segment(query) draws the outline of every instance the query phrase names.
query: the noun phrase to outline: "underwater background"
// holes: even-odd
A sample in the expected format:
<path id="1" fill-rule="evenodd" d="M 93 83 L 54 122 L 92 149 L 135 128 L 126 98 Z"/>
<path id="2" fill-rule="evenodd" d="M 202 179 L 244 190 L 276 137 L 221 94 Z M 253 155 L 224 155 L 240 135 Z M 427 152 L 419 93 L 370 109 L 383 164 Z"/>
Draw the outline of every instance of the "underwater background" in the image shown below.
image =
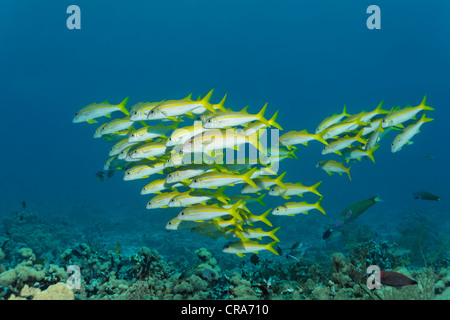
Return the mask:
<path id="1" fill-rule="evenodd" d="M 80 265 L 85 288 L 75 293 L 75 298 L 160 299 L 224 299 L 239 298 L 262 299 L 375 299 L 380 298 L 449 299 L 450 197 L 448 160 L 450 156 L 448 144 L 450 50 L 449 25 L 450 3 L 445 1 L 344 1 L 199 1 L 49 1 L 43 2 L 5 0 L 0 3 L 1 74 L 3 151 L 0 202 L 0 270 L 1 300 L 19 296 L 25 285 L 43 291 L 67 278 L 66 267 L 70 264 Z M 156 101 L 202 95 L 214 88 L 213 101 L 218 101 L 227 93 L 226 106 L 239 110 L 248 105 L 251 112 L 256 113 L 268 101 L 267 118 L 279 110 L 278 122 L 286 132 L 292 130 L 313 132 L 321 121 L 346 106 L 350 114 L 372 110 L 384 99 L 384 107 L 419 105 L 425 95 L 435 111 L 426 114 L 435 120 L 425 124 L 411 145 L 391 154 L 390 143 L 396 134 L 391 132 L 374 155 L 376 163 L 365 160 L 351 164 L 352 182 L 345 174 L 329 176 L 314 165 L 322 159 L 320 142 L 300 145 L 296 153 L 299 159 L 285 159 L 280 164 L 280 172 L 287 171 L 286 181 L 311 185 L 323 180 L 320 190 L 326 215 L 316 211 L 294 217 L 270 216 L 273 226 L 282 226 L 277 233 L 282 248 L 289 248 L 299 241 L 306 254 L 299 261 L 261 250 L 258 263 L 250 261 L 251 253 L 242 258 L 221 252 L 227 239 L 211 239 L 187 232 L 167 231 L 164 225 L 180 211 L 176 209 L 146 210 L 145 205 L 151 197 L 140 195 L 144 181 L 123 181 L 121 172 L 102 182 L 94 175 L 103 168 L 110 145 L 91 137 L 97 126 L 85 123 L 72 124 L 73 115 L 83 106 L 105 100 L 118 103 L 130 95 L 129 106 L 141 101 Z M 390 270 L 399 270 L 414 279 L 426 279 L 428 284 L 386 291 L 384 296 L 355 288 L 355 282 L 365 283 L 365 268 L 373 263 Z M 343 209 L 352 203 L 378 195 L 382 200 L 349 226 L 344 236 L 323 240 L 322 235 Z M 199 260 L 216 270 L 213 279 L 203 273 L 188 277 L 189 281 L 173 280 L 181 273 L 197 265 Z M 81 8 L 81 30 L 68 30 L 66 8 L 74 3 Z M 374 3 L 381 8 L 381 29 L 368 30 L 366 8 Z M 280 198 L 265 196 L 266 207 L 254 203 L 252 209 L 259 214 L 280 204 Z M 438 195 L 442 201 L 414 200 L 412 192 L 425 191 Z"/>

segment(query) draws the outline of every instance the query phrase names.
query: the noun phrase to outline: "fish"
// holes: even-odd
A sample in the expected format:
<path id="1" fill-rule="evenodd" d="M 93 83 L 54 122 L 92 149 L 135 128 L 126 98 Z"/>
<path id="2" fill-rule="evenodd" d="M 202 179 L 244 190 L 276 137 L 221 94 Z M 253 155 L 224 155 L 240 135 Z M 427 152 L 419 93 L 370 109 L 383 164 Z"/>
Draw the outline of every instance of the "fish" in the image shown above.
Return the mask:
<path id="1" fill-rule="evenodd" d="M 140 145 L 134 149 L 129 153 L 129 157 L 132 159 L 145 159 L 156 160 L 157 157 L 165 154 L 167 149 L 166 145 L 164 142 L 160 143 L 156 142 L 149 142 Z"/>
<path id="2" fill-rule="evenodd" d="M 325 132 L 323 133 L 322 138 L 326 140 L 336 137 L 344 133 L 349 132 L 353 130 L 359 126 L 365 126 L 368 124 L 360 120 L 363 114 L 358 114 L 353 120 L 349 121 L 344 121 L 336 123 L 327 128 Z"/>
<path id="3" fill-rule="evenodd" d="M 104 173 L 103 171 L 99 171 L 94 175 L 96 176 L 98 180 L 103 181 L 104 181 Z"/>
<path id="4" fill-rule="evenodd" d="M 194 136 L 195 136 L 202 133 L 207 130 L 204 126 L 203 128 L 201 121 L 196 121 L 195 120 L 194 125 L 176 129 L 171 134 L 168 138 L 166 142 L 166 146 L 170 147 L 168 146 L 182 145 L 188 140 Z"/>
<path id="5" fill-rule="evenodd" d="M 361 117 L 361 121 L 363 122 L 370 123 L 373 118 L 379 115 L 388 114 L 391 112 L 387 110 L 383 110 L 382 107 L 384 103 L 384 100 L 382 100 L 374 110 L 369 112 L 363 112 L 363 114 Z"/>
<path id="6" fill-rule="evenodd" d="M 164 208 L 168 207 L 168 205 L 171 199 L 176 196 L 180 194 L 178 191 L 171 191 L 173 192 L 169 192 L 161 193 L 152 198 L 147 204 L 146 208 L 149 209 L 153 209 Z"/>
<path id="7" fill-rule="evenodd" d="M 163 101 L 159 101 L 161 102 L 141 102 L 134 105 L 130 110 L 130 114 L 129 119 L 132 121 L 140 121 L 147 120 L 148 114 L 154 108 Z"/>
<path id="8" fill-rule="evenodd" d="M 112 156 L 120 154 L 123 150 L 131 146 L 138 144 L 140 142 L 129 142 L 127 138 L 121 140 L 112 146 L 109 153 L 109 156 Z"/>
<path id="9" fill-rule="evenodd" d="M 259 121 L 268 127 L 274 126 L 280 130 L 282 130 L 281 126 L 274 121 L 270 122 L 264 118 L 264 114 L 267 107 L 267 102 L 262 108 L 259 113 L 251 115 L 244 111 L 238 112 L 223 112 L 212 115 L 206 119 L 203 125 L 206 129 L 221 129 L 229 127 L 241 126 L 253 121 Z"/>
<path id="10" fill-rule="evenodd" d="M 275 186 L 270 189 L 269 194 L 269 195 L 274 196 L 280 196 L 284 198 L 285 199 L 290 199 L 290 196 L 295 195 L 301 196 L 306 192 L 310 192 L 314 193 L 319 196 L 323 196 L 317 191 L 317 189 L 322 183 L 322 181 L 319 182 L 312 186 L 304 186 L 301 182 L 295 183 L 285 183 L 285 188 L 279 186 Z"/>
<path id="11" fill-rule="evenodd" d="M 346 168 L 342 163 L 332 160 L 324 160 L 317 163 L 316 167 L 324 170 L 330 175 L 331 175 L 336 172 L 340 174 L 341 175 L 345 172 L 348 176 L 351 182 L 350 169 L 352 167 Z"/>
<path id="12" fill-rule="evenodd" d="M 228 243 L 224 246 L 222 251 L 226 253 L 233 253 L 241 257 L 245 256 L 245 254 L 250 253 L 258 253 L 263 250 L 268 250 L 278 256 L 278 252 L 274 249 L 274 245 L 278 242 L 274 240 L 272 243 L 266 244 L 262 244 L 256 241 L 236 241 Z"/>
<path id="13" fill-rule="evenodd" d="M 441 198 L 437 196 L 426 191 L 418 191 L 420 192 L 415 192 L 413 193 L 413 197 L 414 199 L 427 200 L 437 201 L 441 201 Z"/>
<path id="14" fill-rule="evenodd" d="M 251 258 L 250 256 L 250 261 L 253 265 L 257 265 L 258 264 L 260 260 L 257 254 L 252 254 Z"/>
<path id="15" fill-rule="evenodd" d="M 160 173 L 164 170 L 164 162 L 157 162 L 152 164 L 148 164 L 136 165 L 125 171 L 124 175 L 123 180 L 127 181 L 131 180 L 147 178 L 151 175 L 153 174 Z"/>
<path id="16" fill-rule="evenodd" d="M 185 153 L 202 153 L 211 154 L 212 151 L 217 150 L 221 150 L 227 148 L 235 149 L 244 144 L 250 144 L 263 154 L 267 153 L 264 147 L 258 138 L 259 136 L 258 131 L 249 136 L 247 136 L 233 129 L 210 129 L 208 130 L 193 136 L 191 138 L 184 142 L 181 151 Z"/>
<path id="17" fill-rule="evenodd" d="M 380 270 L 379 275 L 380 283 L 386 286 L 390 286 L 398 288 L 408 285 L 414 285 L 419 283 L 417 281 L 410 278 L 403 274 L 397 272 L 385 270 Z"/>
<path id="18" fill-rule="evenodd" d="M 315 131 L 316 135 L 317 134 L 323 131 L 333 125 L 337 123 L 338 123 L 345 118 L 350 116 L 351 115 L 346 112 L 346 105 L 344 105 L 343 112 L 340 114 L 334 114 L 331 116 L 323 120 L 318 126 Z"/>
<path id="19" fill-rule="evenodd" d="M 128 101 L 129 97 L 126 97 L 120 104 L 116 105 L 112 105 L 106 100 L 100 103 L 93 103 L 79 110 L 75 115 L 73 119 L 73 123 L 87 122 L 91 124 L 93 123 L 97 123 L 98 121 L 94 119 L 105 116 L 107 117 L 111 117 L 111 113 L 116 111 L 120 111 L 128 116 L 130 112 L 126 109 L 126 105 Z"/>
<path id="20" fill-rule="evenodd" d="M 179 121 L 176 121 L 172 124 L 167 126 L 160 124 L 153 126 L 144 126 L 131 132 L 128 136 L 128 142 L 132 143 L 133 142 L 141 142 L 161 137 L 165 137 L 165 134 L 172 130 L 175 130 L 179 124 Z"/>
<path id="21" fill-rule="evenodd" d="M 161 193 L 161 191 L 168 189 L 172 189 L 173 191 L 177 190 L 174 188 L 179 187 L 184 185 L 181 183 L 171 184 L 167 184 L 166 182 L 166 178 L 163 179 L 160 179 L 154 180 L 149 183 L 142 188 L 141 193 L 142 195 L 154 193 Z"/>
<path id="22" fill-rule="evenodd" d="M 100 132 L 101 135 L 113 134 L 119 132 L 123 130 L 126 130 L 133 126 L 134 122 L 130 121 L 128 117 L 125 118 L 115 119 L 102 126 L 101 125 L 102 129 Z"/>
<path id="23" fill-rule="evenodd" d="M 215 192 L 210 192 L 202 190 L 190 190 L 179 194 L 172 198 L 169 202 L 168 207 L 184 207 L 196 204 L 198 204 L 217 199 L 219 201 L 225 204 L 227 204 L 230 198 L 224 194 L 224 192 L 227 186 L 223 186 Z"/>
<path id="24" fill-rule="evenodd" d="M 244 174 L 235 174 L 231 172 L 207 172 L 196 177 L 189 183 L 189 188 L 210 188 L 221 187 L 225 185 L 233 185 L 243 183 L 247 183 L 257 189 L 257 185 L 252 181 L 251 177 L 257 169 L 256 167 L 250 170 Z"/>
<path id="25" fill-rule="evenodd" d="M 165 227 L 167 230 L 189 230 L 193 228 L 203 224 L 203 222 L 181 220 L 176 217 L 167 222 L 167 223 Z"/>
<path id="26" fill-rule="evenodd" d="M 382 127 L 382 121 L 379 121 L 379 125 L 378 129 L 375 130 L 367 140 L 363 148 L 365 150 L 369 150 L 375 147 L 381 138 L 381 135 L 384 131 Z"/>
<path id="27" fill-rule="evenodd" d="M 372 148 L 373 149 L 367 150 L 364 149 L 360 146 L 352 147 L 352 148 L 344 150 L 341 153 L 342 157 L 347 163 L 351 160 L 357 159 L 360 160 L 364 157 L 368 157 L 374 164 L 375 162 L 375 158 L 374 160 L 373 154 L 380 146 L 381 145 L 377 145 Z"/>
<path id="28" fill-rule="evenodd" d="M 284 172 L 276 178 L 273 178 L 265 177 L 253 179 L 253 180 L 257 187 L 255 189 L 252 185 L 246 184 L 242 187 L 241 192 L 242 194 L 255 193 L 262 190 L 269 189 L 272 185 L 277 185 L 285 189 L 287 188 L 285 184 L 282 181 L 287 172 Z"/>
<path id="29" fill-rule="evenodd" d="M 294 145 L 301 144 L 307 146 L 308 142 L 314 140 L 320 141 L 322 143 L 328 146 L 328 142 L 321 136 L 323 136 L 325 132 L 321 133 L 311 134 L 306 131 L 308 130 L 303 130 L 301 131 L 291 131 L 284 134 L 279 137 L 279 139 L 280 145 L 285 146 L 289 149 Z"/>
<path id="30" fill-rule="evenodd" d="M 167 100 L 162 102 L 148 112 L 147 120 L 159 120 L 171 117 L 181 116 L 186 114 L 194 109 L 203 107 L 213 112 L 215 111 L 214 107 L 209 103 L 213 90 L 211 90 L 203 99 L 196 101 L 191 100 L 190 96 L 185 98 L 181 100 Z"/>
<path id="31" fill-rule="evenodd" d="M 426 94 L 419 106 L 413 107 L 408 107 L 398 110 L 393 111 L 387 115 L 383 119 L 383 123 L 382 127 L 385 128 L 390 127 L 401 124 L 413 118 L 418 113 L 423 110 L 423 111 L 428 110 L 435 110 L 434 108 L 426 105 L 427 101 L 427 96 Z"/>
<path id="32" fill-rule="evenodd" d="M 427 122 L 433 121 L 435 119 L 430 118 L 426 118 L 426 114 L 424 112 L 420 120 L 415 123 L 411 124 L 407 127 L 402 130 L 402 132 L 397 135 L 391 145 L 391 152 L 394 153 L 400 151 L 404 145 L 408 144 L 412 144 L 411 143 L 410 139 L 415 135 L 420 132 L 419 130 L 422 125 Z"/>
<path id="33" fill-rule="evenodd" d="M 324 214 L 326 214 L 324 209 L 322 208 L 321 204 L 323 197 L 321 197 L 317 202 L 313 204 L 306 202 L 289 202 L 279 206 L 275 208 L 272 212 L 273 215 L 284 215 L 293 216 L 300 213 L 307 214 L 309 210 L 316 209 L 323 213 Z"/>
<path id="34" fill-rule="evenodd" d="M 200 221 L 211 220 L 215 218 L 226 216 L 232 216 L 239 220 L 242 220 L 242 218 L 238 211 L 238 210 L 242 203 L 242 200 L 227 209 L 226 208 L 222 208 L 218 206 L 208 205 L 194 205 L 186 208 L 179 213 L 177 217 L 179 220 L 196 221 Z"/>
<path id="35" fill-rule="evenodd" d="M 359 201 L 348 206 L 339 214 L 338 219 L 334 222 L 334 226 L 341 226 L 347 224 L 351 222 L 357 218 L 378 202 L 382 201 L 378 195 L 373 197 Z"/>
<path id="36" fill-rule="evenodd" d="M 335 153 L 341 155 L 343 154 L 339 151 L 346 148 L 353 144 L 355 142 L 359 142 L 363 144 L 364 144 L 368 141 L 366 139 L 362 138 L 362 130 L 355 136 L 350 136 L 346 135 L 346 136 L 335 140 L 331 142 L 322 149 L 322 153 L 323 155 L 331 153 Z"/>
<path id="37" fill-rule="evenodd" d="M 242 232 L 241 230 L 240 233 L 243 237 L 245 239 L 253 239 L 255 238 L 260 240 L 264 237 L 269 237 L 278 242 L 279 242 L 279 240 L 275 235 L 275 233 L 282 227 L 278 227 L 270 231 L 265 231 L 261 228 L 244 228 Z"/>

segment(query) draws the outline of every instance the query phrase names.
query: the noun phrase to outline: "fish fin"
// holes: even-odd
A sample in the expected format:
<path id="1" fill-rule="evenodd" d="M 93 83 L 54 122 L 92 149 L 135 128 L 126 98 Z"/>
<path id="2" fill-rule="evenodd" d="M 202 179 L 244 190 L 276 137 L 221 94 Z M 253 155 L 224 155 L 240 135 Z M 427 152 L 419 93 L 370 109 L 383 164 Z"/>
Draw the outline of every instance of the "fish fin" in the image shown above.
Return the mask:
<path id="1" fill-rule="evenodd" d="M 261 196 L 256 198 L 255 200 L 263 206 L 267 206 L 266 205 L 262 200 L 266 195 L 267 194 L 262 194 Z"/>
<path id="2" fill-rule="evenodd" d="M 381 145 L 376 145 L 376 146 L 366 152 L 367 156 L 371 159 L 374 164 L 375 162 L 375 160 L 373 156 L 373 152 L 377 150 L 380 146 Z"/>
<path id="3" fill-rule="evenodd" d="M 263 154 L 266 155 L 267 153 L 264 147 L 258 138 L 259 136 L 258 131 L 255 131 L 254 133 L 248 136 L 248 142 L 252 145 Z"/>
<path id="4" fill-rule="evenodd" d="M 259 113 L 254 116 L 259 120 L 259 121 L 263 123 L 268 127 L 270 127 L 271 126 L 269 122 L 264 118 L 264 114 L 266 110 L 267 106 L 268 103 L 266 103 L 259 112 Z"/>
<path id="5" fill-rule="evenodd" d="M 272 226 L 272 224 L 267 218 L 267 216 L 270 214 L 271 210 L 270 208 L 269 210 L 268 210 L 259 216 L 256 216 L 258 220 L 261 220 L 259 221 L 263 222 L 269 226 L 273 227 Z"/>
<path id="6" fill-rule="evenodd" d="M 243 257 L 246 255 L 241 253 L 237 253 L 235 254 L 242 258 Z"/>
<path id="7" fill-rule="evenodd" d="M 291 197 L 289 196 L 282 196 L 282 198 L 287 199 L 291 199 Z"/>
<path id="8" fill-rule="evenodd" d="M 273 181 L 274 183 L 284 189 L 287 189 L 287 187 L 282 181 L 287 172 L 285 172 L 282 174 Z"/>
<path id="9" fill-rule="evenodd" d="M 328 145 L 328 143 L 324 138 L 323 140 L 323 136 L 326 132 L 327 131 L 323 131 L 317 134 L 312 135 L 315 139 L 321 142 L 326 145 Z"/>
<path id="10" fill-rule="evenodd" d="M 273 242 L 263 246 L 265 247 L 265 248 L 271 252 L 277 255 L 279 255 L 279 254 L 275 248 L 274 249 L 275 244 L 276 244 L 280 241 L 273 241 Z"/>
<path id="11" fill-rule="evenodd" d="M 284 130 L 279 126 L 280 125 L 276 123 L 276 120 L 278 116 L 279 110 L 277 110 L 274 115 L 273 115 L 271 119 L 268 120 L 269 124 L 272 126 L 274 126 L 281 130 Z"/>
<path id="12" fill-rule="evenodd" d="M 201 103 L 205 108 L 213 113 L 216 113 L 216 111 L 211 103 L 209 103 L 209 101 L 214 90 L 213 88 L 212 90 L 210 90 L 206 96 L 200 100 Z"/>
<path id="13" fill-rule="evenodd" d="M 188 101 L 192 101 L 192 94 L 191 92 L 188 96 L 180 100 Z"/>
<path id="14" fill-rule="evenodd" d="M 316 195 L 322 196 L 317 190 L 317 189 L 322 183 L 322 181 L 319 182 L 314 185 L 310 187 L 310 191 L 313 193 L 318 194 Z"/>
<path id="15" fill-rule="evenodd" d="M 129 99 L 129 97 L 126 97 L 118 106 L 119 110 L 125 114 L 125 115 L 129 116 L 129 111 L 125 108 L 127 107 L 125 107 Z"/>
<path id="16" fill-rule="evenodd" d="M 281 228 L 279 227 L 278 227 L 274 229 L 269 232 L 268 235 L 269 236 L 277 242 L 281 241 L 275 236 L 275 233 Z"/>
<path id="17" fill-rule="evenodd" d="M 432 121 L 435 119 L 431 118 L 426 118 L 426 114 L 424 112 L 420 120 L 419 121 L 423 122 L 423 123 Z"/>
<path id="18" fill-rule="evenodd" d="M 342 115 L 348 117 L 350 116 L 350 114 L 346 112 L 346 105 L 344 105 Z"/>
<path id="19" fill-rule="evenodd" d="M 106 114 L 105 117 L 110 118 L 111 118 L 111 114 L 109 113 L 110 114 Z"/>
<path id="20" fill-rule="evenodd" d="M 251 170 L 244 174 L 240 176 L 246 183 L 250 185 L 256 189 L 258 189 L 257 185 L 255 183 L 251 178 L 251 177 L 257 169 L 256 167 L 254 168 L 251 169 Z"/>
<path id="21" fill-rule="evenodd" d="M 230 198 L 224 194 L 224 192 L 227 186 L 222 186 L 213 194 L 216 199 L 225 204 L 227 204 L 228 203 L 226 199 L 230 200 Z"/>
<path id="22" fill-rule="evenodd" d="M 248 114 L 247 110 L 249 106 L 248 104 L 247 106 L 246 106 L 240 111 L 238 112 L 240 113 L 244 113 Z"/>
<path id="23" fill-rule="evenodd" d="M 326 214 L 324 209 L 322 208 L 321 203 L 323 199 L 323 196 L 321 196 L 317 203 L 314 204 L 314 207 L 318 210 L 324 214 Z"/>
<path id="24" fill-rule="evenodd" d="M 367 141 L 367 139 L 364 139 L 362 136 L 364 129 L 361 129 L 358 133 L 358 134 L 353 138 L 357 141 L 363 144 L 365 144 Z"/>
<path id="25" fill-rule="evenodd" d="M 226 112 L 226 109 L 224 107 L 224 103 L 226 99 L 227 95 L 228 94 L 225 94 L 221 101 L 220 100 L 219 104 L 215 104 L 214 103 L 213 108 L 216 108 L 223 112 Z"/>
<path id="26" fill-rule="evenodd" d="M 350 174 L 350 168 L 352 167 L 350 167 L 346 169 L 346 171 L 350 180 L 351 182 L 352 180 Z"/>
<path id="27" fill-rule="evenodd" d="M 426 105 L 427 99 L 427 95 L 425 95 L 420 105 L 419 106 L 424 110 L 434 110 L 436 109 L 429 106 Z"/>
<path id="28" fill-rule="evenodd" d="M 378 105 L 374 111 L 378 114 L 387 114 L 391 112 L 387 110 L 383 110 L 382 107 L 384 103 L 384 98 Z"/>
<path id="29" fill-rule="evenodd" d="M 94 119 L 89 119 L 91 120 L 87 120 L 87 121 L 89 124 L 98 123 L 98 121 Z"/>
<path id="30" fill-rule="evenodd" d="M 230 214 L 234 217 L 239 220 L 242 220 L 242 218 L 240 214 L 238 213 L 238 209 L 239 209 L 243 201 L 244 200 L 239 200 L 237 203 L 233 204 L 233 205 L 229 210 Z"/>

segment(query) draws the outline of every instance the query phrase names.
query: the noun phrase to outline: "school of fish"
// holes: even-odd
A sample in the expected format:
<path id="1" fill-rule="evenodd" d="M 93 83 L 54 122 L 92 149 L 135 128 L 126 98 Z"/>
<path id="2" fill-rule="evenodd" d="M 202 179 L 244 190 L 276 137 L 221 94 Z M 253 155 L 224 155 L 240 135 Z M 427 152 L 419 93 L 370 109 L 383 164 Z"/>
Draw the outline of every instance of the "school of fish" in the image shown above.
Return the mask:
<path id="1" fill-rule="evenodd" d="M 312 134 L 305 130 L 288 132 L 280 136 L 281 127 L 277 122 L 278 110 L 268 120 L 265 115 L 267 103 L 256 113 L 248 113 L 246 107 L 239 111 L 234 111 L 224 106 L 226 95 L 216 105 L 210 102 L 213 89 L 203 97 L 192 99 L 192 95 L 179 100 L 165 100 L 154 102 L 140 102 L 127 109 L 128 97 L 115 106 L 106 100 L 100 103 L 93 103 L 79 110 L 75 115 L 73 122 L 98 123 L 98 118 L 111 118 L 113 113 L 126 116 L 104 122 L 94 131 L 94 138 L 102 138 L 112 144 L 108 159 L 104 164 L 103 171 L 121 170 L 125 181 L 142 179 L 145 183 L 141 195 L 153 195 L 147 203 L 146 209 L 179 208 L 179 213 L 167 222 L 166 230 L 189 230 L 197 234 L 214 238 L 225 237 L 229 242 L 223 247 L 223 252 L 237 254 L 240 258 L 246 254 L 267 250 L 278 255 L 274 245 L 280 241 L 275 234 L 280 228 L 274 228 L 268 217 L 272 215 L 286 215 L 290 216 L 315 210 L 325 213 L 321 205 L 323 197 L 317 190 L 322 181 L 307 187 L 299 182 L 294 183 L 284 182 L 286 171 L 278 175 L 281 160 L 295 157 L 296 145 L 315 140 L 324 144 L 322 154 L 337 154 L 342 157 L 342 161 L 322 160 L 316 165 L 328 173 L 346 173 L 350 179 L 350 170 L 342 162 L 367 157 L 375 162 L 373 154 L 379 147 L 380 140 L 391 130 L 401 130 L 391 145 L 391 151 L 395 152 L 412 143 L 411 139 L 425 122 L 433 120 L 425 117 L 425 111 L 434 109 L 426 105 L 426 96 L 419 106 L 396 107 L 389 111 L 382 109 L 382 102 L 373 111 L 350 115 L 344 110 L 323 120 Z M 307 191 L 319 197 L 316 203 L 300 202 L 288 202 L 269 210 L 248 209 L 254 202 L 266 206 L 262 200 L 267 195 L 289 199 L 294 196 L 302 197 Z M 423 110 L 423 115 L 418 121 L 414 121 L 417 114 Z M 255 226 L 260 223 L 265 228 Z M 267 142 L 270 137 L 270 147 Z"/>

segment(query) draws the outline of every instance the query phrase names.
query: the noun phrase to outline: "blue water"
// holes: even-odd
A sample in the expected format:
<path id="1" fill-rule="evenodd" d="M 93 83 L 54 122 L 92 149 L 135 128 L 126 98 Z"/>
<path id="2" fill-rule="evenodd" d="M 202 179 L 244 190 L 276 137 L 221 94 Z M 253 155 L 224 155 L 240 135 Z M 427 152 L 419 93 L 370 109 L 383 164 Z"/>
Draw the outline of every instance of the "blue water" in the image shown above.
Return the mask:
<path id="1" fill-rule="evenodd" d="M 312 211 L 308 216 L 272 218 L 282 227 L 277 236 L 289 244 L 298 240 L 319 247 L 323 246 L 321 235 L 331 221 L 349 204 L 376 195 L 384 200 L 359 220 L 386 235 L 396 231 L 410 215 L 420 211 L 440 227 L 436 231 L 445 235 L 449 230 L 448 213 L 450 196 L 448 162 L 450 155 L 448 141 L 450 52 L 449 23 L 450 3 L 443 1 L 414 1 L 393 3 L 389 1 L 284 1 L 280 3 L 272 1 L 75 1 L 21 2 L 6 0 L 0 3 L 2 18 L 0 25 L 0 77 L 2 121 L 0 128 L 2 137 L 0 217 L 20 208 L 21 201 L 26 201 L 28 209 L 46 215 L 62 217 L 69 221 L 67 228 L 80 227 L 85 223 L 116 224 L 109 239 L 120 239 L 123 246 L 159 248 L 158 244 L 134 238 L 122 239 L 121 232 L 132 232 L 159 233 L 169 241 L 174 238 L 164 231 L 164 225 L 177 212 L 148 212 L 144 206 L 150 197 L 139 195 L 143 181 L 123 182 L 119 173 L 107 181 L 98 181 L 94 176 L 108 157 L 109 144 L 92 138 L 96 125 L 71 123 L 73 116 L 82 106 L 107 99 L 115 104 L 130 96 L 129 107 L 136 102 L 183 98 L 190 93 L 204 95 L 214 87 L 213 101 L 218 101 L 227 93 L 226 106 L 239 110 L 250 104 L 249 110 L 256 113 L 268 101 L 267 117 L 279 110 L 278 121 L 286 131 L 307 129 L 311 133 L 324 118 L 341 111 L 345 104 L 349 113 L 372 110 L 384 98 L 386 110 L 395 106 L 418 105 L 427 93 L 428 104 L 436 109 L 428 115 L 436 120 L 425 124 L 413 144 L 394 154 L 390 152 L 391 133 L 375 154 L 376 164 L 366 161 L 354 163 L 351 172 L 353 182 L 345 176 L 329 176 L 314 165 L 324 158 L 320 153 L 322 144 L 311 142 L 307 147 L 299 145 L 299 160 L 289 159 L 282 162 L 281 172 L 288 171 L 287 181 L 309 184 L 324 181 L 320 189 L 327 215 Z M 81 30 L 70 30 L 66 28 L 67 6 L 75 4 L 81 8 Z M 367 7 L 376 3 L 381 9 L 381 30 L 370 30 L 366 27 Z M 441 203 L 413 200 L 411 192 L 425 190 L 441 196 Z M 209 239 L 194 237 L 193 248 L 212 243 Z M 266 197 L 268 208 L 280 201 Z"/>

